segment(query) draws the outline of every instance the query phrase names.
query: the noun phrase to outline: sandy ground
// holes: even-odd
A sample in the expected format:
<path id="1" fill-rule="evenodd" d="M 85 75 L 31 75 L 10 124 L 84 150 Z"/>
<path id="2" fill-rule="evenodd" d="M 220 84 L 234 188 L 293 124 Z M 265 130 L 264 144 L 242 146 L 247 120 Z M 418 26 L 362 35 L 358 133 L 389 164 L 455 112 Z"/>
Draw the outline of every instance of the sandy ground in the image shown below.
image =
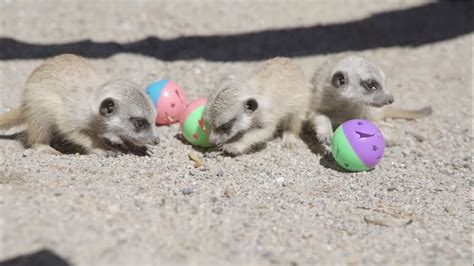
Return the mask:
<path id="1" fill-rule="evenodd" d="M 384 69 L 398 105 L 409 108 L 433 105 L 434 115 L 418 121 L 389 120 L 399 138 L 399 145 L 387 149 L 384 159 L 374 171 L 362 173 L 346 173 L 339 171 L 333 162 L 314 153 L 314 139 L 299 142 L 298 149 L 291 151 L 283 149 L 279 138 L 270 142 L 265 150 L 235 158 L 222 156 L 217 152 L 195 151 L 175 138 L 178 131 L 177 125 L 158 128 L 162 141 L 152 157 L 122 156 L 116 158 L 76 155 L 52 156 L 25 150 L 19 141 L 0 139 L 1 243 L 0 261 L 46 248 L 73 265 L 137 265 L 182 264 L 243 265 L 381 264 L 468 265 L 472 259 L 472 98 L 472 33 L 415 45 L 376 45 L 397 38 L 389 32 L 380 37 L 367 32 L 358 44 L 375 44 L 360 48 L 358 53 L 374 58 Z M 170 40 L 184 36 L 221 36 L 277 29 L 331 25 L 345 25 L 377 14 L 423 6 L 424 2 L 381 2 L 361 1 L 301 2 L 290 4 L 280 1 L 255 1 L 227 3 L 223 1 L 172 1 L 159 3 L 154 1 L 40 1 L 3 1 L 1 5 L 1 37 L 36 45 L 62 44 L 88 40 L 95 44 L 104 42 L 131 43 L 152 37 Z M 89 53 L 95 66 L 109 78 L 128 78 L 144 86 L 155 79 L 170 78 L 182 85 L 190 98 L 206 96 L 214 81 L 225 75 L 240 75 L 255 66 L 260 58 L 240 60 L 247 50 L 213 53 L 214 46 L 193 47 L 184 41 L 171 49 L 165 61 L 150 55 L 154 47 L 148 47 L 148 54 L 122 53 L 100 56 L 105 51 L 73 46 L 73 51 Z M 7 47 L 2 41 L 2 56 L 17 54 L 23 57 L 0 60 L 0 113 L 19 104 L 23 84 L 31 71 L 43 61 L 41 54 L 56 53 L 54 46 L 29 58 L 32 50 Z M 294 42 L 280 55 L 292 55 L 310 76 L 317 63 L 324 59 L 325 51 L 307 53 Z M 314 47 L 346 47 L 354 37 L 328 44 L 332 32 L 322 30 L 314 41 Z M 188 157 L 189 152 L 195 152 L 204 158 L 204 166 L 196 170 Z M 445 28 L 420 29 L 420 36 L 440 36 Z M 472 6 L 466 5 L 465 13 L 449 15 L 454 19 L 470 16 L 472 23 Z M 266 54 L 249 44 L 248 54 Z M 258 36 L 251 40 L 259 44 Z"/>

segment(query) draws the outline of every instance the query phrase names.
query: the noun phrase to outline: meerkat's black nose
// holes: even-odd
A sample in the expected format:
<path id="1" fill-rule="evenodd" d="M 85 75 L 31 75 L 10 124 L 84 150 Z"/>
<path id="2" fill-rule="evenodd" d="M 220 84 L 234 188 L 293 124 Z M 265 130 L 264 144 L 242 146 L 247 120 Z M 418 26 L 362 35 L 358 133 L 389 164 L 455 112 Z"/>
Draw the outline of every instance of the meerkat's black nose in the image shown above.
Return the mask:
<path id="1" fill-rule="evenodd" d="M 392 104 L 394 101 L 394 97 L 393 96 L 389 96 L 389 99 L 387 101 L 388 104 Z"/>

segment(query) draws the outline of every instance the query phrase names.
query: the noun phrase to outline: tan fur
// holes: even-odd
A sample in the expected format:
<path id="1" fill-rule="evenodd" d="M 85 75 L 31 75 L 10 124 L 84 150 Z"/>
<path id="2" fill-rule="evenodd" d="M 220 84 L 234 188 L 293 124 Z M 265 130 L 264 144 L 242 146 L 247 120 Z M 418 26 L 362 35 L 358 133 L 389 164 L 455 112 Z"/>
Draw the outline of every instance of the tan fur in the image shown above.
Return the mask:
<path id="1" fill-rule="evenodd" d="M 292 147 L 299 136 L 303 120 L 305 120 L 311 97 L 311 84 L 305 80 L 303 72 L 294 62 L 287 58 L 276 58 L 266 61 L 258 66 L 256 70 L 247 80 L 240 82 L 232 81 L 222 84 L 219 89 L 211 98 L 205 114 L 206 118 L 214 128 L 209 139 L 222 147 L 225 152 L 235 155 L 247 152 L 255 145 L 270 140 L 279 126 L 283 131 L 284 146 Z M 235 118 L 233 133 L 227 134 L 221 134 L 215 130 L 222 124 Z M 258 104 L 258 109 L 253 112 L 244 109 L 245 103 L 249 99 L 255 99 Z M 242 135 L 236 141 L 234 138 L 236 134 Z"/>
<path id="2" fill-rule="evenodd" d="M 7 129 L 24 123 L 23 109 L 19 107 L 12 110 L 8 112 L 3 115 L 0 115 L 0 129 Z"/>
<path id="3" fill-rule="evenodd" d="M 151 137 L 152 133 L 141 136 L 133 130 L 129 120 L 130 116 L 144 117 L 154 126 L 155 112 L 151 102 L 143 91 L 139 90 L 137 86 L 127 81 L 116 81 L 105 83 L 98 75 L 92 66 L 84 59 L 70 53 L 51 58 L 34 70 L 28 79 L 23 94 L 23 101 L 20 108 L 0 116 L 0 128 L 8 128 L 17 123 L 24 121 L 27 125 L 27 145 L 37 150 L 57 154 L 58 152 L 49 146 L 54 134 L 59 133 L 67 141 L 81 146 L 88 153 L 107 154 L 114 150 L 108 142 L 119 145 L 125 140 L 144 145 Z M 108 98 L 112 98 L 119 107 L 120 115 L 105 117 L 99 114 L 101 102 Z"/>

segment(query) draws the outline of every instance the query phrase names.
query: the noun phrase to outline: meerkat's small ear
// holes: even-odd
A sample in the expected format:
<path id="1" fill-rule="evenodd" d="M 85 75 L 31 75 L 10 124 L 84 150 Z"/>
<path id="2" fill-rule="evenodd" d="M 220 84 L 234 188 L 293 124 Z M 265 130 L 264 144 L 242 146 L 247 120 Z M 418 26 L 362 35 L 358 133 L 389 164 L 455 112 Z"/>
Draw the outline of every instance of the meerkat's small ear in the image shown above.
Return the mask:
<path id="1" fill-rule="evenodd" d="M 348 82 L 348 78 L 345 72 L 337 71 L 337 72 L 333 74 L 331 82 L 334 87 L 337 88 L 343 87 L 347 85 L 349 81 Z"/>
<path id="2" fill-rule="evenodd" d="M 99 111 L 102 116 L 108 117 L 112 116 L 116 111 L 117 110 L 117 106 L 113 98 L 105 98 L 101 103 Z"/>
<path id="3" fill-rule="evenodd" d="M 251 113 L 258 109 L 258 104 L 257 100 L 253 98 L 249 98 L 244 102 L 244 106 L 246 111 Z"/>

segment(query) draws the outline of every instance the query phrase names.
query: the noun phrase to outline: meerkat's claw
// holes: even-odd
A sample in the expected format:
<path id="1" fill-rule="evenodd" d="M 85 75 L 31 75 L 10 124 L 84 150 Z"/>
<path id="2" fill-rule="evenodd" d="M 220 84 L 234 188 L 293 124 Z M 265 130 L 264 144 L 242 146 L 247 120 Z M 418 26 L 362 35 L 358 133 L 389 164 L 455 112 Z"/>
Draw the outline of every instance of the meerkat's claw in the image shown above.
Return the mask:
<path id="1" fill-rule="evenodd" d="M 141 146 L 135 145 L 130 150 L 131 153 L 136 155 L 139 156 L 150 156 L 154 153 L 145 145 Z"/>
<path id="2" fill-rule="evenodd" d="M 332 145 L 328 144 L 324 143 L 325 144 L 322 144 L 323 151 L 322 151 L 324 156 L 327 156 L 331 154 L 332 153 L 331 146 Z"/>
<path id="3" fill-rule="evenodd" d="M 146 150 L 147 148 L 146 152 L 146 156 L 152 156 L 154 153 L 153 149 L 153 145 L 146 145 Z"/>
<path id="4" fill-rule="evenodd" d="M 224 144 L 222 147 L 222 151 L 224 151 L 224 153 L 234 156 L 239 155 L 245 152 L 245 149 L 239 145 L 235 143 L 232 143 L 228 144 Z"/>
<path id="5" fill-rule="evenodd" d="M 324 135 L 320 134 L 322 135 L 317 135 L 317 138 L 319 142 L 323 149 L 323 154 L 326 155 L 331 153 L 331 135 Z"/>
<path id="6" fill-rule="evenodd" d="M 327 134 L 323 135 L 324 134 L 321 134 L 317 135 L 317 138 L 320 143 L 320 144 L 330 147 L 331 145 L 331 140 L 332 136 Z"/>

